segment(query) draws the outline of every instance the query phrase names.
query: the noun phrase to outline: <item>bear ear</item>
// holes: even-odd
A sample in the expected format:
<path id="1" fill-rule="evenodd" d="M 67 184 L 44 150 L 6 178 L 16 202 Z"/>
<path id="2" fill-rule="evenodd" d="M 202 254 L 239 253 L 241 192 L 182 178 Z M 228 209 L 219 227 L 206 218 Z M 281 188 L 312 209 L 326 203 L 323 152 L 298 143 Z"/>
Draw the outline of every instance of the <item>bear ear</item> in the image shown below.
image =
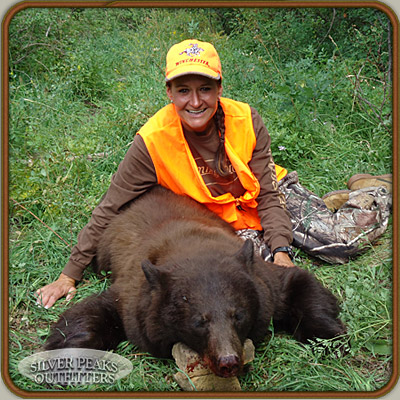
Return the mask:
<path id="1" fill-rule="evenodd" d="M 161 282 L 161 275 L 162 275 L 159 269 L 153 264 L 148 260 L 144 260 L 141 265 L 145 276 L 151 287 L 154 288 L 158 286 Z"/>
<path id="2" fill-rule="evenodd" d="M 251 239 L 247 239 L 239 252 L 235 255 L 240 262 L 250 271 L 251 266 L 252 267 L 254 255 L 254 248 L 253 243 Z"/>

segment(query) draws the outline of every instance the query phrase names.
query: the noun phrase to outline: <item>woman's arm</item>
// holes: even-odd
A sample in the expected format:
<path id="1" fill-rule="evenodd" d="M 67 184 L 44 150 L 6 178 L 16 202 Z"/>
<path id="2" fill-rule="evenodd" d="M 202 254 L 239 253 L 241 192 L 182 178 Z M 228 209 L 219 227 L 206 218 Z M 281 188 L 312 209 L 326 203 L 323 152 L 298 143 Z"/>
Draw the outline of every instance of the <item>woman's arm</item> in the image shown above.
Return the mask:
<path id="1" fill-rule="evenodd" d="M 81 280 L 83 272 L 92 261 L 96 253 L 97 245 L 102 233 L 114 216 L 118 214 L 122 207 L 142 194 L 157 183 L 157 178 L 153 164 L 142 138 L 137 134 L 124 159 L 119 166 L 117 171 L 112 177 L 110 186 L 97 207 L 93 210 L 91 218 L 88 223 L 79 233 L 77 243 L 72 249 L 70 258 L 58 279 L 37 291 L 38 303 L 47 308 L 51 307 L 59 298 L 67 295 L 67 300 L 73 297 L 75 289 L 75 281 Z"/>
<path id="2" fill-rule="evenodd" d="M 287 211 L 285 205 L 285 199 L 283 195 L 279 190 L 276 177 L 275 166 L 270 148 L 271 138 L 262 120 L 257 111 L 252 108 L 253 124 L 256 136 L 257 142 L 249 165 L 259 182 L 261 187 L 260 193 L 257 199 L 258 203 L 258 211 L 264 232 L 264 240 L 272 252 L 279 247 L 289 246 L 292 241 L 292 225 Z"/>

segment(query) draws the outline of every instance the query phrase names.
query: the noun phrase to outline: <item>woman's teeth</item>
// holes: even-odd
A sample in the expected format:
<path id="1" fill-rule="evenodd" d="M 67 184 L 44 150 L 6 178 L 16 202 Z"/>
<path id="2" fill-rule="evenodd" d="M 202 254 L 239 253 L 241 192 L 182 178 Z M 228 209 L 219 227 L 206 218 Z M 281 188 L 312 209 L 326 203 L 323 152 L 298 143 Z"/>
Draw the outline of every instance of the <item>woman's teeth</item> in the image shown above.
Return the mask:
<path id="1" fill-rule="evenodd" d="M 201 110 L 196 110 L 198 111 L 192 110 L 188 110 L 186 111 L 192 114 L 199 114 L 205 111 L 207 109 L 203 109 Z"/>

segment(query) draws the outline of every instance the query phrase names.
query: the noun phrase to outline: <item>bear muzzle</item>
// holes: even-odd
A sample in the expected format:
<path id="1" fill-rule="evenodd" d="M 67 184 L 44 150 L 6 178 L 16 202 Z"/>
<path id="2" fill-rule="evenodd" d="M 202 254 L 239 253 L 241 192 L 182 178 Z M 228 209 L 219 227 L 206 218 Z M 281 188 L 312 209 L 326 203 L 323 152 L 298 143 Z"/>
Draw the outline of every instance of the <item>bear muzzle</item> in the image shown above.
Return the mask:
<path id="1" fill-rule="evenodd" d="M 228 354 L 220 357 L 217 362 L 216 368 L 213 372 L 217 375 L 225 378 L 229 377 L 236 376 L 240 373 L 241 369 L 241 361 L 237 355 L 232 354 Z"/>
<path id="2" fill-rule="evenodd" d="M 215 356 L 210 355 L 212 354 L 204 355 L 203 358 L 204 362 L 214 374 L 220 377 L 227 378 L 237 376 L 241 373 L 243 366 L 243 361 L 241 357 L 236 353 L 231 352 L 223 354 L 220 353 Z"/>

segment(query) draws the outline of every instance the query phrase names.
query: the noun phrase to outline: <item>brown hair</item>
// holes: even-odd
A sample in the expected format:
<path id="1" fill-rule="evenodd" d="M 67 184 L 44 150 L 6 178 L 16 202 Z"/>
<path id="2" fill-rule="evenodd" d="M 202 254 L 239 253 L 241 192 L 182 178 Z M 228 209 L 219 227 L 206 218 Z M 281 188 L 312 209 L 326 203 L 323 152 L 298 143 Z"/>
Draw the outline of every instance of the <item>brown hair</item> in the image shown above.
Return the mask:
<path id="1" fill-rule="evenodd" d="M 222 106 L 218 100 L 218 107 L 214 117 L 216 125 L 217 130 L 219 133 L 219 145 L 216 153 L 215 160 L 215 169 L 218 174 L 223 177 L 229 176 L 231 173 L 229 169 L 228 161 L 225 149 L 225 115 Z"/>

